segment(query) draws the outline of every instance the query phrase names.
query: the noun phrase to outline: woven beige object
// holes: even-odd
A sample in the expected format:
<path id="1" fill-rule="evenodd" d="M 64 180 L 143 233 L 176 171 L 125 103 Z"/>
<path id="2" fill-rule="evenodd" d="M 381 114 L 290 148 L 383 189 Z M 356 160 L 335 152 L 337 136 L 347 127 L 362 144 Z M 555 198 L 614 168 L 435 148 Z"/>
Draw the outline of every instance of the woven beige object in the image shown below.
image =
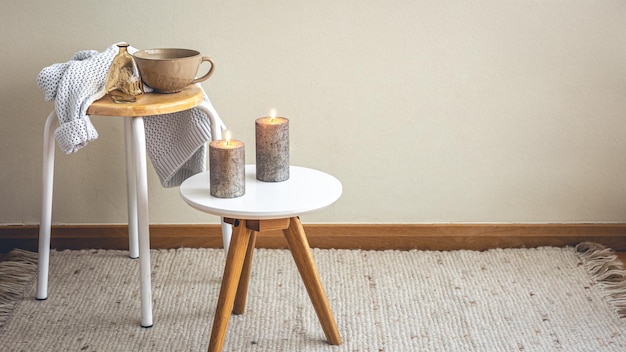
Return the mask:
<path id="1" fill-rule="evenodd" d="M 611 251 L 592 244 L 583 244 L 578 252 L 573 248 L 508 249 L 504 250 L 435 252 L 425 251 L 383 251 L 313 250 L 344 343 L 341 347 L 328 345 L 289 252 L 284 250 L 256 250 L 245 315 L 232 316 L 224 345 L 226 351 L 608 351 L 626 351 L 626 319 L 618 316 L 626 312 L 624 270 Z M 138 262 L 128 258 L 126 252 L 101 250 L 53 252 L 51 256 L 49 298 L 45 301 L 35 301 L 34 270 L 20 276 L 14 273 L 34 264 L 26 257 L 21 264 L 4 264 L 0 269 L 0 296 L 3 301 L 4 327 L 0 328 L 1 351 L 206 351 L 224 263 L 224 252 L 219 249 L 180 249 L 165 251 L 152 251 L 154 315 L 155 325 L 147 330 L 139 326 Z"/>

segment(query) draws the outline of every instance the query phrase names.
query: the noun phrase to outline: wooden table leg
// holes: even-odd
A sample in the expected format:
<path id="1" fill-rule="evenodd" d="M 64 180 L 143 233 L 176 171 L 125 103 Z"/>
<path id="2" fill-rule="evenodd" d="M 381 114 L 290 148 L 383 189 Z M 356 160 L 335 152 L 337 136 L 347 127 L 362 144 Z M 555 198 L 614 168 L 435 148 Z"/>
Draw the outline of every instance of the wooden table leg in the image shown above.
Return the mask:
<path id="1" fill-rule="evenodd" d="M 251 237 L 251 231 L 246 226 L 245 220 L 235 220 L 234 229 L 227 257 L 219 296 L 212 329 L 208 349 L 209 352 L 221 352 L 234 302 L 249 244 Z"/>
<path id="2" fill-rule="evenodd" d="M 307 238 L 299 218 L 295 217 L 290 219 L 289 227 L 283 231 L 284 236 L 287 242 L 310 298 L 329 343 L 333 345 L 342 345 L 342 340 L 339 333 L 329 304 L 316 267 Z"/>
<path id="3" fill-rule="evenodd" d="M 251 231 L 250 238 L 248 245 L 245 259 L 235 298 L 233 310 L 233 314 L 243 314 L 245 310 L 246 301 L 250 277 L 252 264 L 257 232 L 255 231 Z"/>

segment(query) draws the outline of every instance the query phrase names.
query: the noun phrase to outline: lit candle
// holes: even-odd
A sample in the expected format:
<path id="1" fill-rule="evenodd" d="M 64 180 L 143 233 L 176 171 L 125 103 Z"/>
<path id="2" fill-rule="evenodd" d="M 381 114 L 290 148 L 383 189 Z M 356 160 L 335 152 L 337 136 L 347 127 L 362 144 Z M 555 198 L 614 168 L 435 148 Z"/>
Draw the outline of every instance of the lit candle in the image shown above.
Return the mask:
<path id="1" fill-rule="evenodd" d="M 256 119 L 256 178 L 261 181 L 272 182 L 279 182 L 289 179 L 289 119 L 282 117 L 275 117 L 276 113 L 273 109 L 270 116 Z"/>
<path id="2" fill-rule="evenodd" d="M 224 131 L 225 139 L 221 140 L 211 141 L 209 145 L 210 190 L 210 195 L 221 198 L 234 198 L 239 197 L 245 194 L 245 146 L 243 142 L 231 139 L 230 131 Z"/>

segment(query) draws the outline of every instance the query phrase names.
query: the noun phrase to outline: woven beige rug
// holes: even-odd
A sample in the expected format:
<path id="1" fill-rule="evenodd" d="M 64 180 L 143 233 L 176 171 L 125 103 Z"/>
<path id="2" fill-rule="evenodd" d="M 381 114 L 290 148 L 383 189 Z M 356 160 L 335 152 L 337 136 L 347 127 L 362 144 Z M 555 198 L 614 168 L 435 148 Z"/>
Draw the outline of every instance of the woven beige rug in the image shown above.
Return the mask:
<path id="1" fill-rule="evenodd" d="M 224 347 L 226 351 L 600 351 L 626 351 L 626 317 L 626 288 L 624 270 L 611 251 L 584 243 L 577 252 L 574 248 L 509 249 L 477 252 L 314 250 L 314 255 L 344 342 L 342 346 L 328 345 L 289 252 L 284 250 L 256 250 L 246 313 L 231 317 Z M 0 263 L 0 320 L 0 351 L 206 351 L 224 263 L 224 251 L 217 249 L 180 249 L 165 251 L 152 251 L 154 315 L 155 325 L 147 330 L 139 326 L 138 261 L 128 259 L 126 252 L 97 250 L 53 252 L 51 257 L 49 298 L 45 301 L 35 301 L 34 259 L 22 252 L 14 253 L 17 261 Z"/>

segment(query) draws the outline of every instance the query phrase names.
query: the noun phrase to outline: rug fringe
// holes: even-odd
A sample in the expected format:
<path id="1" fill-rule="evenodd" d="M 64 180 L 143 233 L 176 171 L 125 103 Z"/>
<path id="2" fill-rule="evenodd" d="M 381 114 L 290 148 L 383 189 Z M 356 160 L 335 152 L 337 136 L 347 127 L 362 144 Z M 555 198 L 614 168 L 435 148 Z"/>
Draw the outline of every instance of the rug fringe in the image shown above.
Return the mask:
<path id="1" fill-rule="evenodd" d="M 7 322 L 11 315 L 14 307 L 23 294 L 27 284 L 34 279 L 37 266 L 37 262 L 38 254 L 20 249 L 15 249 L 8 254 L 6 259 L 0 263 L 0 328 Z"/>
<path id="2" fill-rule="evenodd" d="M 584 242 L 576 245 L 576 251 L 584 266 L 599 286 L 606 292 L 605 296 L 608 302 L 620 318 L 626 318 L 626 271 L 623 264 L 618 258 L 614 251 L 600 244 L 592 242 Z"/>

